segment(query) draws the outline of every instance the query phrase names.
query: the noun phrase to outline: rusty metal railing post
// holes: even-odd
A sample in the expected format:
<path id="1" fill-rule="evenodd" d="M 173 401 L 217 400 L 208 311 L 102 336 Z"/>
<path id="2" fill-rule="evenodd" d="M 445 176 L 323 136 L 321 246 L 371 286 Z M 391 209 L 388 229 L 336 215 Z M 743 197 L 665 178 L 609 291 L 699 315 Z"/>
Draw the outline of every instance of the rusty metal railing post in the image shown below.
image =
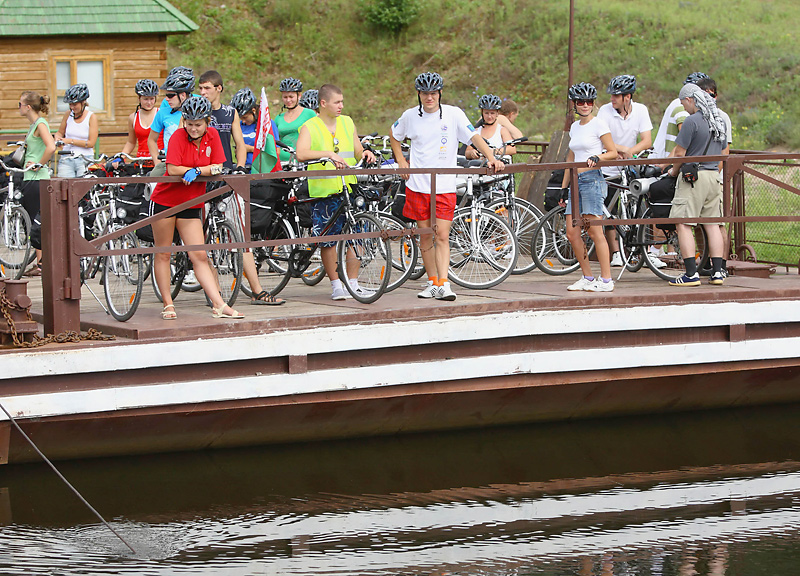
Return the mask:
<path id="1" fill-rule="evenodd" d="M 69 224 L 69 189 L 70 179 L 43 180 L 40 185 L 42 233 L 43 269 L 42 273 L 44 325 L 45 334 L 57 334 L 67 330 L 80 331 L 80 277 L 79 260 L 74 254 L 72 243 L 72 234 Z"/>

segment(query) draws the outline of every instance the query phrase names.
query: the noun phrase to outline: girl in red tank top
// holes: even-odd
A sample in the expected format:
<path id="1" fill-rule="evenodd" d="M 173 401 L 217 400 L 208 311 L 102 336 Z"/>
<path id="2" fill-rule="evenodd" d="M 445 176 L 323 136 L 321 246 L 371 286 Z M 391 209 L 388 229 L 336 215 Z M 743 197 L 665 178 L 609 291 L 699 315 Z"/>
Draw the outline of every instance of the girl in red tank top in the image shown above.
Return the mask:
<path id="1" fill-rule="evenodd" d="M 157 112 L 156 103 L 156 98 L 158 94 L 158 85 L 152 80 L 144 79 L 137 82 L 135 89 L 139 102 L 136 111 L 129 116 L 128 127 L 128 138 L 121 152 L 130 155 L 134 154 L 139 157 L 150 157 L 147 141 L 150 133 L 150 126 Z M 158 147 L 163 150 L 163 136 L 159 136 Z M 152 162 L 148 162 L 151 167 Z"/>

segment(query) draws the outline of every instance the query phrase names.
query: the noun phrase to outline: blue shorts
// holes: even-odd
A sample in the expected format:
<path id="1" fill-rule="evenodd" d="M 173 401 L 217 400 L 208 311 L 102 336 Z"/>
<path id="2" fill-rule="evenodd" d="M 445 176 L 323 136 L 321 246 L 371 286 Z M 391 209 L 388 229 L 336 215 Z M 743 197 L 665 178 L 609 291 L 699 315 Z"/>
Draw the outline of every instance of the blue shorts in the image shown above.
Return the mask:
<path id="1" fill-rule="evenodd" d="M 590 215 L 603 216 L 603 212 L 604 202 L 607 195 L 608 187 L 606 182 L 600 170 L 594 169 L 578 174 L 579 210 L 579 214 L 584 215 Z M 571 198 L 568 198 L 566 208 L 566 214 L 571 214 Z"/>
<path id="2" fill-rule="evenodd" d="M 332 215 L 345 199 L 339 194 L 332 196 L 318 199 L 312 203 L 311 219 L 312 221 L 312 236 L 321 236 L 324 229 Z M 329 235 L 340 234 L 347 220 L 344 211 L 325 234 Z M 317 244 L 322 248 L 335 246 L 337 242 L 321 242 Z"/>

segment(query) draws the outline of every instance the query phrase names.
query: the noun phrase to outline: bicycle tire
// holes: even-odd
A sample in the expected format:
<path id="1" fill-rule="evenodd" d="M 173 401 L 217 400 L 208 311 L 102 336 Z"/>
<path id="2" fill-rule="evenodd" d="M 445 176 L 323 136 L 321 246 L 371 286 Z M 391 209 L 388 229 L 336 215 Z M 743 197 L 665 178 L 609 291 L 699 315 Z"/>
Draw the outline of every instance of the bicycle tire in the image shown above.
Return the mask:
<path id="1" fill-rule="evenodd" d="M 472 208 L 464 208 L 455 211 L 450 231 L 450 257 L 449 278 L 458 285 L 470 289 L 486 289 L 498 285 L 510 275 L 516 264 L 518 248 L 514 235 L 508 224 L 491 210 L 484 208 L 478 210 L 476 221 L 472 222 Z"/>
<path id="2" fill-rule="evenodd" d="M 300 276 L 303 282 L 309 286 L 314 286 L 321 282 L 326 276 L 324 268 L 319 250 L 316 250 L 312 256 L 309 265 Z M 299 237 L 311 237 L 311 229 L 305 227 L 300 229 Z"/>
<path id="3" fill-rule="evenodd" d="M 177 252 L 171 254 L 170 263 L 170 294 L 173 301 L 176 299 L 181 289 L 183 280 L 188 270 L 189 260 L 187 252 Z M 158 301 L 163 302 L 162 296 L 157 284 L 154 270 L 151 270 L 150 276 L 153 289 Z M 151 268 L 153 263 L 155 258 L 151 258 Z"/>
<path id="4" fill-rule="evenodd" d="M 640 227 L 638 235 L 638 241 L 642 246 L 645 263 L 655 275 L 664 280 L 670 281 L 681 276 L 686 273 L 684 257 L 681 252 L 676 231 L 663 231 L 652 226 L 645 225 Z M 694 230 L 696 251 L 695 258 L 698 270 L 702 269 L 708 259 L 708 240 L 706 231 L 703 226 L 695 226 Z M 649 246 L 668 246 L 672 248 L 664 254 L 654 255 L 649 251 Z M 651 218 L 651 211 L 648 207 L 644 213 L 643 218 Z M 662 267 L 658 267 L 658 260 L 662 263 Z"/>
<path id="5" fill-rule="evenodd" d="M 419 250 L 418 245 L 413 236 L 392 236 L 387 239 L 391 245 L 392 261 L 392 271 L 390 280 L 385 291 L 390 292 L 402 285 L 416 269 L 419 256 Z M 402 230 L 408 227 L 402 220 L 390 214 L 380 212 L 376 215 L 384 228 L 391 231 Z"/>
<path id="6" fill-rule="evenodd" d="M 135 313 L 140 301 L 143 289 L 144 262 L 141 254 L 133 255 L 111 255 L 103 257 L 103 286 L 106 303 L 111 314 L 117 321 L 124 322 L 131 318 Z M 138 247 L 138 242 L 134 234 L 128 234 L 113 240 L 107 245 L 109 249 L 125 249 Z"/>
<path id="7" fill-rule="evenodd" d="M 337 262 L 344 286 L 353 298 L 360 303 L 369 304 L 375 302 L 385 291 L 390 279 L 392 266 L 391 244 L 380 236 L 373 238 L 366 238 L 340 241 L 337 245 Z M 354 216 L 354 223 L 348 233 L 382 232 L 384 229 L 379 220 L 370 214 L 361 213 Z M 358 271 L 354 279 L 350 277 L 347 266 L 354 258 L 358 263 Z M 351 285 L 351 280 L 357 280 L 357 289 Z"/>
<path id="8" fill-rule="evenodd" d="M 511 273 L 517 275 L 529 272 L 537 268 L 531 253 L 532 239 L 537 226 L 541 219 L 541 212 L 529 202 L 520 198 L 514 198 L 514 214 L 508 214 L 508 208 L 504 199 L 496 200 L 490 203 L 487 207 L 502 217 L 502 210 L 506 211 L 506 218 L 517 240 L 518 250 L 517 263 Z"/>
<path id="9" fill-rule="evenodd" d="M 538 269 L 547 274 L 557 276 L 569 274 L 578 269 L 580 265 L 574 253 L 566 234 L 566 220 L 565 207 L 559 206 L 550 211 L 540 222 L 535 231 L 531 241 L 531 253 Z M 594 243 L 585 232 L 582 232 L 590 256 L 594 250 Z"/>
<path id="10" fill-rule="evenodd" d="M 27 266 L 31 261 L 32 248 L 30 241 L 31 221 L 29 216 L 23 208 L 17 206 L 12 208 L 8 218 L 0 217 L 0 270 L 3 276 L 13 279 L 20 279 L 24 273 Z"/>
<path id="11" fill-rule="evenodd" d="M 253 253 L 259 282 L 263 290 L 274 296 L 284 289 L 291 277 L 288 260 L 292 247 L 291 243 L 277 246 L 270 246 L 255 248 Z M 281 240 L 294 238 L 294 232 L 289 222 L 279 217 L 272 224 L 268 232 L 268 238 L 263 239 Z M 251 289 L 243 283 L 242 290 L 247 296 L 252 297 L 253 293 Z"/>
<path id="12" fill-rule="evenodd" d="M 220 291 L 223 301 L 229 306 L 233 306 L 238 295 L 241 284 L 243 269 L 243 257 L 241 249 L 217 249 L 208 250 L 209 263 L 216 271 Z M 216 230 L 211 229 L 206 233 L 205 244 L 220 244 L 241 242 L 241 237 L 236 229 L 227 222 L 223 221 L 218 224 Z M 207 302 L 211 304 L 206 295 Z"/>

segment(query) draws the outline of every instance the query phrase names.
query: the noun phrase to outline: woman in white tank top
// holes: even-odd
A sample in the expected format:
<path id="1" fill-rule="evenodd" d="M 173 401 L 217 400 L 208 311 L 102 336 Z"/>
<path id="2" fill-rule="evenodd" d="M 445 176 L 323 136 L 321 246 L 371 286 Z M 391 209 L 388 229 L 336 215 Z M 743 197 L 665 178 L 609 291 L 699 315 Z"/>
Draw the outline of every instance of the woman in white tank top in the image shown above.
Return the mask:
<path id="1" fill-rule="evenodd" d="M 56 140 L 64 142 L 64 152 L 69 152 L 83 156 L 93 157 L 95 144 L 98 136 L 98 118 L 86 107 L 90 92 L 85 84 L 77 84 L 67 89 L 63 101 L 69 105 L 70 111 L 65 114 L 56 135 Z M 86 173 L 86 162 L 78 158 L 68 157 L 59 158 L 57 176 L 62 177 L 80 177 Z"/>
<path id="2" fill-rule="evenodd" d="M 504 142 L 510 141 L 512 138 L 510 131 L 505 127 L 500 125 L 497 121 L 502 102 L 499 97 L 492 94 L 487 94 L 480 97 L 478 103 L 481 113 L 483 124 L 478 128 L 478 132 L 486 139 L 491 147 L 497 151 L 496 157 L 500 158 L 501 156 L 505 159 L 516 153 L 516 148 L 513 146 L 508 146 L 503 150 L 499 150 Z M 476 149 L 470 146 L 466 150 L 465 154 L 468 159 L 477 159 L 479 155 Z"/>

